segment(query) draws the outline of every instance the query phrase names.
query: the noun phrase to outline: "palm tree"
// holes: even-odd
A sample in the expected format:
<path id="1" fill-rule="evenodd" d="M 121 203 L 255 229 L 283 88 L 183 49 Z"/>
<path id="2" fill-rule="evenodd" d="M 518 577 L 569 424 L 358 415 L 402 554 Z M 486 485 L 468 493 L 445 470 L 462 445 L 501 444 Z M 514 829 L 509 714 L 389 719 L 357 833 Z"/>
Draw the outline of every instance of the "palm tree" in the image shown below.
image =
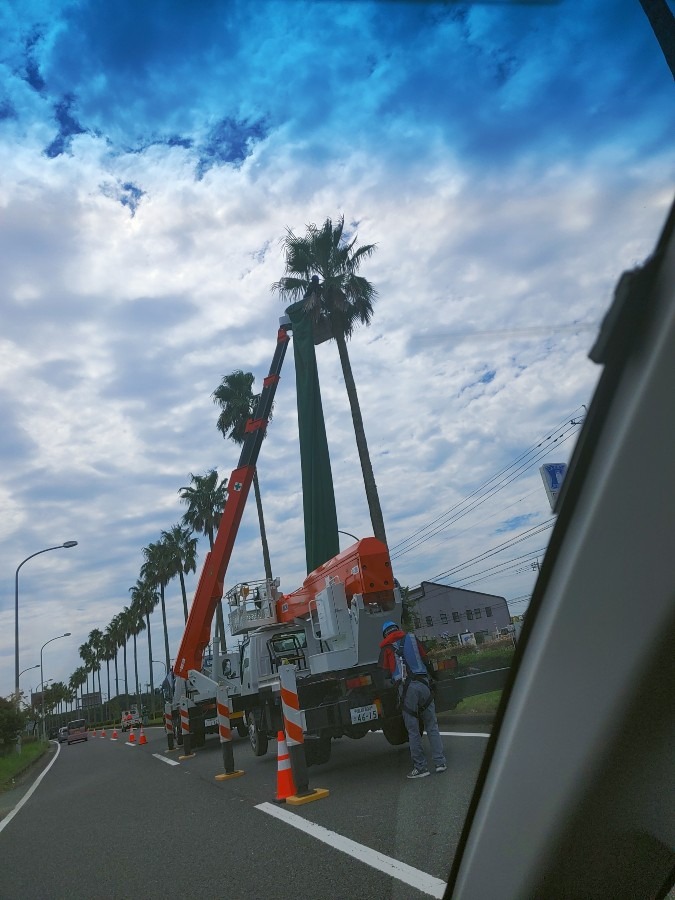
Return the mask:
<path id="1" fill-rule="evenodd" d="M 119 619 L 119 615 L 115 615 L 106 628 L 106 638 L 109 643 L 115 668 L 116 697 L 119 696 L 119 684 L 118 661 L 117 655 L 120 647 L 122 638 Z"/>
<path id="2" fill-rule="evenodd" d="M 97 674 L 99 695 L 102 701 L 101 681 L 100 676 L 101 661 L 103 660 L 103 633 L 98 629 L 93 629 L 88 636 L 88 643 L 91 648 L 93 657 L 94 671 Z"/>
<path id="3" fill-rule="evenodd" d="M 152 654 L 152 647 L 150 623 L 150 615 L 154 610 L 159 602 L 159 595 L 156 589 L 141 579 L 138 579 L 135 585 L 130 590 L 132 605 L 136 607 L 145 618 L 148 640 L 148 652 L 151 695 L 154 696 L 154 684 Z"/>
<path id="4" fill-rule="evenodd" d="M 89 694 L 88 676 L 91 671 L 93 674 L 95 656 L 93 651 L 89 643 L 85 641 L 78 649 L 78 653 L 84 664 L 86 688 Z M 93 675 L 92 676 L 92 685 L 93 683 Z"/>
<path id="5" fill-rule="evenodd" d="M 208 537 L 211 552 L 214 545 L 214 533 L 219 524 L 227 497 L 227 479 L 223 478 L 219 483 L 219 476 L 215 468 L 202 475 L 190 474 L 191 486 L 180 488 L 178 492 L 182 503 L 188 507 L 182 518 L 183 524 L 191 529 Z M 226 652 L 226 643 L 222 600 L 216 607 L 217 630 L 220 638 L 221 652 Z"/>
<path id="6" fill-rule="evenodd" d="M 192 530 L 208 536 L 211 551 L 214 543 L 214 533 L 220 521 L 227 497 L 227 478 L 222 479 L 219 483 L 217 470 L 215 468 L 202 475 L 195 475 L 190 473 L 191 486 L 181 487 L 178 492 L 182 503 L 188 507 L 182 518 L 183 524 L 187 526 Z"/>
<path id="7" fill-rule="evenodd" d="M 110 673 L 110 661 L 116 657 L 117 647 L 110 632 L 110 624 L 102 634 L 101 647 L 101 658 L 106 662 L 107 674 L 107 693 L 109 703 L 112 699 Z"/>
<path id="8" fill-rule="evenodd" d="M 167 671 L 170 667 L 170 658 L 165 599 L 165 587 L 173 576 L 171 554 L 162 540 L 150 544 L 142 550 L 145 561 L 140 570 L 141 579 L 151 587 L 159 590 L 164 633 L 165 653 L 165 659 Z"/>
<path id="9" fill-rule="evenodd" d="M 170 530 L 161 532 L 161 539 L 171 555 L 173 573 L 172 577 L 178 575 L 180 582 L 184 612 L 184 619 L 187 623 L 188 611 L 186 589 L 184 575 L 196 571 L 196 556 L 197 538 L 192 538 L 192 532 L 189 528 L 183 527 L 179 524 L 174 524 Z"/>
<path id="10" fill-rule="evenodd" d="M 124 613 L 128 613 L 129 629 L 129 634 L 133 641 L 134 664 L 135 680 L 135 693 L 137 698 L 140 698 L 140 691 L 138 671 L 137 646 L 137 635 L 146 628 L 140 605 L 132 602 L 129 608 L 125 607 Z"/>
<path id="11" fill-rule="evenodd" d="M 358 274 L 361 263 L 372 255 L 377 247 L 373 244 L 356 247 L 356 236 L 350 239 L 344 235 L 344 216 L 334 224 L 329 217 L 320 228 L 313 224 L 307 225 L 305 237 L 297 237 L 289 228 L 283 242 L 285 257 L 285 276 L 272 286 L 285 302 L 302 300 L 305 311 L 312 316 L 316 327 L 328 329 L 328 336 L 336 341 L 344 379 L 350 405 L 357 446 L 374 535 L 386 544 L 385 527 L 365 434 L 363 421 L 347 347 L 347 342 L 358 324 L 369 325 L 377 292 L 369 281 Z"/>
<path id="12" fill-rule="evenodd" d="M 247 422 L 254 414 L 259 396 L 253 393 L 254 377 L 252 373 L 245 373 L 239 369 L 223 377 L 220 384 L 212 394 L 213 401 L 220 406 L 221 410 L 216 426 L 226 440 L 228 438 L 238 445 L 243 444 L 246 434 L 245 430 Z M 253 475 L 253 483 L 260 528 L 265 574 L 268 581 L 273 579 L 260 490 L 256 468 Z"/>
<path id="13" fill-rule="evenodd" d="M 83 667 L 78 667 L 71 675 L 69 681 L 69 686 L 77 699 L 77 690 L 80 689 L 81 697 L 82 700 L 82 693 L 81 689 L 87 678 L 87 670 Z"/>
<path id="14" fill-rule="evenodd" d="M 129 695 L 127 661 L 127 642 L 131 634 L 132 622 L 132 617 L 128 607 L 124 607 L 124 609 L 115 617 L 118 621 L 118 633 L 119 645 L 123 650 L 124 683 L 125 689 L 125 697 L 127 702 Z"/>

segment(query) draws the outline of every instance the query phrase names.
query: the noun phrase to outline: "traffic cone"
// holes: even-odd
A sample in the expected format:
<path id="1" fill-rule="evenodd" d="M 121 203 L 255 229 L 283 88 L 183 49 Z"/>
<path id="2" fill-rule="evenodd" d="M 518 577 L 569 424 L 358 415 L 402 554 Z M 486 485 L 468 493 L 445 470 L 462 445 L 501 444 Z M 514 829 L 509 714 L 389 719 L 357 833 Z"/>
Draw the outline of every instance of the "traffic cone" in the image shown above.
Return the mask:
<path id="1" fill-rule="evenodd" d="M 103 738 L 107 737 L 106 736 L 105 726 L 104 728 L 103 726 L 100 737 Z"/>
<path id="2" fill-rule="evenodd" d="M 97 736 L 97 732 L 95 727 L 94 726 L 93 733 L 93 737 L 95 738 Z"/>
<path id="3" fill-rule="evenodd" d="M 127 743 L 131 744 L 135 744 L 136 739 L 133 727 L 130 730 L 128 741 Z"/>
<path id="4" fill-rule="evenodd" d="M 117 731 L 116 726 L 113 726 L 113 731 L 112 733 L 111 740 L 115 741 L 118 739 L 118 735 Z"/>
<path id="5" fill-rule="evenodd" d="M 141 724 L 140 731 L 139 741 L 138 743 L 139 745 L 143 745 L 147 744 L 147 739 L 144 732 L 143 726 Z"/>
<path id="6" fill-rule="evenodd" d="M 281 803 L 285 802 L 287 798 L 296 794 L 296 789 L 292 772 L 290 758 L 288 751 L 284 732 L 279 730 L 277 739 L 278 741 L 278 762 L 277 785 L 277 794 L 274 802 Z"/>

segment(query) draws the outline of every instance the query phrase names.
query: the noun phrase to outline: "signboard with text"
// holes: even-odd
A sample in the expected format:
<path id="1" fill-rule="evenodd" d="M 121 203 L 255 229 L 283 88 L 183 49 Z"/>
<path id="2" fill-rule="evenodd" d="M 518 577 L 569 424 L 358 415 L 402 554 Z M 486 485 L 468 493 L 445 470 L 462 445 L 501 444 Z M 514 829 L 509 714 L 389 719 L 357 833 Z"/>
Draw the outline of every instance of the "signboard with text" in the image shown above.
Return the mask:
<path id="1" fill-rule="evenodd" d="M 555 512 L 555 506 L 567 469 L 567 463 L 545 463 L 540 468 L 540 472 L 549 501 L 551 510 Z"/>

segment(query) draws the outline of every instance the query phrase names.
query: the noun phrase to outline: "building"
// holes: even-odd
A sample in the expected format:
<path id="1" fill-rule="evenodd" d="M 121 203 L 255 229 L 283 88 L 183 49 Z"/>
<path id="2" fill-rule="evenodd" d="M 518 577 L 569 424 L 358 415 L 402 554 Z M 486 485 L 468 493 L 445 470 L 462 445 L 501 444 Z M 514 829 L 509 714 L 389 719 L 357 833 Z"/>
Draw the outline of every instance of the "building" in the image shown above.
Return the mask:
<path id="1" fill-rule="evenodd" d="M 448 640 L 459 643 L 466 641 L 460 635 L 473 634 L 477 643 L 494 636 L 511 625 L 510 612 L 505 598 L 427 581 L 423 581 L 418 588 L 408 589 L 408 600 L 411 610 L 415 634 L 421 640 Z"/>

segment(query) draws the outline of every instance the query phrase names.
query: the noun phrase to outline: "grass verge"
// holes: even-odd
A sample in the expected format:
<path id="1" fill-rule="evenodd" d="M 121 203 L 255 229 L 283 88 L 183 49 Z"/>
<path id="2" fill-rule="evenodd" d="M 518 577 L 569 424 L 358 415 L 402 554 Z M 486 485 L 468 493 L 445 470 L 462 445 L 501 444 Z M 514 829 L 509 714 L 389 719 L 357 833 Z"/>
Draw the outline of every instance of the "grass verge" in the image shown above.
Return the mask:
<path id="1" fill-rule="evenodd" d="M 11 752 L 7 755 L 0 757 L 0 791 L 7 790 L 13 786 L 13 780 L 41 757 L 48 749 L 49 743 L 45 741 L 36 741 L 22 745 L 21 753 Z"/>
<path id="2" fill-rule="evenodd" d="M 470 715 L 474 714 L 481 715 L 495 715 L 502 692 L 499 690 L 491 692 L 475 695 L 459 702 L 455 710 L 447 714 Z"/>

